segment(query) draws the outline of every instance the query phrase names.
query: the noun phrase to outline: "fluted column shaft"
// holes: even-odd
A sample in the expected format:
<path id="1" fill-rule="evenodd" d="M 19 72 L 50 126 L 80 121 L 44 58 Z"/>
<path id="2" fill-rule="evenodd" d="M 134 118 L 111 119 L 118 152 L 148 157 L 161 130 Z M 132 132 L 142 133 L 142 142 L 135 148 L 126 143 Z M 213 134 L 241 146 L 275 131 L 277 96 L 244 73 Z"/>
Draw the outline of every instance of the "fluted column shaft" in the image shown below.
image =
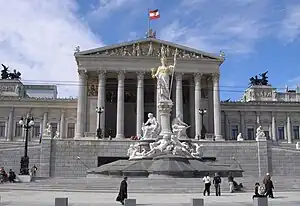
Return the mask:
<path id="1" fill-rule="evenodd" d="M 43 116 L 43 122 L 41 128 L 41 134 L 43 135 L 45 129 L 47 128 L 48 114 L 46 111 Z"/>
<path id="2" fill-rule="evenodd" d="M 137 75 L 137 105 L 136 122 L 136 136 L 141 137 L 142 135 L 142 125 L 144 121 L 144 72 L 138 72 Z"/>
<path id="3" fill-rule="evenodd" d="M 60 132 L 60 138 L 66 138 L 65 131 L 65 111 L 63 110 L 61 111 L 60 124 L 60 129 L 59 134 Z"/>
<path id="4" fill-rule="evenodd" d="M 83 71 L 80 71 L 79 74 L 79 91 L 77 105 L 77 112 L 76 131 L 75 138 L 80 138 L 84 136 L 84 132 L 86 120 L 86 112 L 87 94 L 87 73 Z"/>
<path id="5" fill-rule="evenodd" d="M 195 137 L 196 139 L 201 136 L 202 123 L 201 119 L 201 115 L 199 113 L 199 109 L 201 109 L 201 80 L 202 74 L 198 73 L 194 74 L 195 92 L 195 111 Z"/>
<path id="6" fill-rule="evenodd" d="M 105 84 L 106 86 L 106 71 L 102 71 L 104 70 L 98 72 L 98 92 L 97 107 L 100 108 L 104 108 L 104 109 L 100 116 L 100 126 L 102 135 L 105 136 L 105 114 L 106 110 L 105 107 L 106 97 L 105 93 L 106 89 Z M 99 118 L 97 115 L 97 124 L 96 128 L 98 128 L 99 122 Z"/>
<path id="7" fill-rule="evenodd" d="M 287 135 L 288 143 L 292 143 L 292 138 L 291 129 L 291 125 L 290 114 L 287 114 Z"/>
<path id="8" fill-rule="evenodd" d="M 212 78 L 213 80 L 213 96 L 214 114 L 214 132 L 215 140 L 223 140 L 223 138 L 221 134 L 221 115 L 220 98 L 219 81 L 219 74 L 213 74 Z"/>
<path id="9" fill-rule="evenodd" d="M 118 81 L 117 98 L 117 125 L 116 138 L 124 138 L 124 87 L 125 73 L 121 71 L 118 74 Z"/>
<path id="10" fill-rule="evenodd" d="M 9 114 L 8 122 L 7 137 L 7 141 L 12 141 L 13 139 L 13 128 L 14 124 L 13 126 L 14 118 L 13 120 L 14 116 L 14 108 L 12 108 Z"/>
<path id="11" fill-rule="evenodd" d="M 190 102 L 189 107 L 190 105 L 189 114 L 189 118 L 191 119 L 189 119 L 191 127 L 189 130 L 189 136 L 191 137 L 195 136 L 195 103 L 194 90 L 195 92 L 194 84 L 191 83 L 189 87 L 189 104 Z M 193 82 L 192 78 L 190 82 Z"/>
<path id="12" fill-rule="evenodd" d="M 276 122 L 276 118 L 275 114 L 272 113 L 272 126 L 271 124 L 272 130 L 272 139 L 273 141 L 277 141 L 277 137 Z"/>
<path id="13" fill-rule="evenodd" d="M 179 115 L 182 119 L 183 121 L 183 97 L 182 90 L 183 92 L 182 83 L 182 78 L 183 74 L 181 73 L 176 73 L 175 77 L 176 79 L 176 117 L 179 117 Z"/>

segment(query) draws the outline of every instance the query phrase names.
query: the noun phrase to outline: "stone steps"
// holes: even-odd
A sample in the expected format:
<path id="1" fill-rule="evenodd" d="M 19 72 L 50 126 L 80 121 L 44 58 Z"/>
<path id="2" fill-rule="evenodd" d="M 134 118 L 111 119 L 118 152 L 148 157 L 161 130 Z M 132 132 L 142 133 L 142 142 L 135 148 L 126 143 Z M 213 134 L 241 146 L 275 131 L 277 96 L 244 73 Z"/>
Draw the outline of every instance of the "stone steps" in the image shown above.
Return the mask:
<path id="1" fill-rule="evenodd" d="M 53 178 L 55 179 L 39 180 L 31 183 L 13 184 L 0 184 L 0 190 L 10 189 L 21 190 L 30 190 L 53 191 L 90 191 L 113 192 L 118 191 L 121 178 L 95 178 L 61 179 Z M 169 179 L 155 179 L 139 178 L 137 179 L 129 179 L 128 182 L 130 192 L 139 193 L 146 193 L 144 192 L 153 193 L 198 193 L 203 191 L 203 184 L 201 179 L 183 179 L 179 178 Z M 277 177 L 273 179 L 275 191 L 300 191 L 300 178 L 289 178 Z M 242 182 L 245 188 L 245 191 L 252 191 L 257 178 L 251 177 L 245 178 L 236 178 L 237 183 Z M 221 186 L 222 190 L 226 192 L 229 188 L 226 178 L 223 178 L 223 182 Z M 261 183 L 263 178 L 259 178 Z"/>

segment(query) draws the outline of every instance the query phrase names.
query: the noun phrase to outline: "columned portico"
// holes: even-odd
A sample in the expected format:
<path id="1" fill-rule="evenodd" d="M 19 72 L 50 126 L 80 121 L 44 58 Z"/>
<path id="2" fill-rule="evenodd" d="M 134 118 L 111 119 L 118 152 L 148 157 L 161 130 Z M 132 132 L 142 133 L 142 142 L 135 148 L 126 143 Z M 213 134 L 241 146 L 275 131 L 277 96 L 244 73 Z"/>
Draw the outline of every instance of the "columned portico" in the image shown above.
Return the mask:
<path id="1" fill-rule="evenodd" d="M 84 136 L 84 132 L 86 121 L 86 116 L 87 90 L 87 76 L 88 78 L 86 71 L 79 71 L 79 92 L 77 106 L 77 114 L 76 129 L 75 138 L 80 138 Z"/>
<path id="2" fill-rule="evenodd" d="M 118 80 L 117 97 L 117 123 L 116 138 L 124 138 L 124 88 L 125 72 L 121 71 L 119 71 L 118 74 Z"/>
<path id="3" fill-rule="evenodd" d="M 100 123 L 101 133 L 104 134 L 105 134 L 105 111 L 106 113 L 105 104 L 105 100 L 106 98 L 105 93 L 106 75 L 106 71 L 105 71 L 101 70 L 103 71 L 98 71 L 98 90 L 97 103 L 97 107 L 100 108 L 104 108 L 104 109 L 100 116 Z M 97 125 L 99 125 L 99 118 L 97 115 Z"/>
<path id="4" fill-rule="evenodd" d="M 221 134 L 221 114 L 220 99 L 219 82 L 219 75 L 218 73 L 214 73 L 212 77 L 213 81 L 213 96 L 214 114 L 214 132 L 215 140 L 224 140 Z"/>
<path id="5" fill-rule="evenodd" d="M 137 100 L 136 125 L 136 136 L 141 137 L 142 135 L 142 125 L 144 121 L 144 74 L 146 73 L 142 72 L 138 72 L 137 75 Z"/>
<path id="6" fill-rule="evenodd" d="M 175 74 L 176 82 L 176 117 L 182 116 L 181 118 L 183 118 L 183 102 L 182 87 L 182 79 L 183 73 L 177 73 Z"/>
<path id="7" fill-rule="evenodd" d="M 201 107 L 201 79 L 202 75 L 201 73 L 197 73 L 195 74 L 194 74 L 195 92 L 195 100 L 194 98 L 195 104 L 195 138 L 197 138 L 201 136 L 201 132 L 202 126 L 201 117 L 198 111 Z"/>

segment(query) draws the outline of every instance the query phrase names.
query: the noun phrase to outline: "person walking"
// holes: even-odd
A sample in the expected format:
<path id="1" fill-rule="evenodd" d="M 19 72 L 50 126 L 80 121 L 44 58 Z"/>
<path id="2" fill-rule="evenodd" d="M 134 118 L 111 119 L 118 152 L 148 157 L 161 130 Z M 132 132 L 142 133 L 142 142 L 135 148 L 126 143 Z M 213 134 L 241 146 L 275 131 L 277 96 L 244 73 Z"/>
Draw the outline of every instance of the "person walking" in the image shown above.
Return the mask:
<path id="1" fill-rule="evenodd" d="M 234 178 L 231 172 L 230 171 L 228 178 L 229 189 L 230 193 L 233 193 L 234 191 Z"/>
<path id="2" fill-rule="evenodd" d="M 207 192 L 208 197 L 209 195 L 210 197 L 210 192 L 211 180 L 208 173 L 203 177 L 204 187 L 204 189 L 203 194 L 205 196 Z"/>
<path id="3" fill-rule="evenodd" d="M 220 190 L 221 179 L 220 175 L 217 173 L 215 173 L 215 175 L 213 179 L 213 183 L 215 187 L 216 195 L 217 196 L 221 196 L 221 188 Z"/>
<path id="4" fill-rule="evenodd" d="M 271 179 L 271 177 L 269 173 L 267 173 L 265 179 L 264 177 L 263 183 L 265 186 L 265 195 L 270 198 L 274 198 L 273 191 L 274 187 L 273 183 Z"/>
<path id="5" fill-rule="evenodd" d="M 125 176 L 120 185 L 119 193 L 116 199 L 116 201 L 122 202 L 121 203 L 123 206 L 124 204 L 124 200 L 128 198 L 127 193 L 127 177 Z"/>

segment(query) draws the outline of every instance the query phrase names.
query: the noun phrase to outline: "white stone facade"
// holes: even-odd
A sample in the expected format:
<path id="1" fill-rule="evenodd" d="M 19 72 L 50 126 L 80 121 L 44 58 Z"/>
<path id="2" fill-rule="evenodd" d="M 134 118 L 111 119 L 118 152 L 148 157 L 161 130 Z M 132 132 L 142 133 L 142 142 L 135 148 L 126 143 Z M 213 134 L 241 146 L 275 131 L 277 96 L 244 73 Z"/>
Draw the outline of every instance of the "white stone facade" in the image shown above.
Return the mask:
<path id="1" fill-rule="evenodd" d="M 150 69 L 159 65 L 159 47 L 163 44 L 167 49 L 168 60 L 173 61 L 172 54 L 176 48 L 179 52 L 173 81 L 172 98 L 174 105 L 171 119 L 182 114 L 184 121 L 191 125 L 188 134 L 192 139 L 201 135 L 202 119 L 198 109 L 207 109 L 203 123 L 207 132 L 206 138 L 216 138 L 214 140 L 235 139 L 240 132 L 244 139 L 255 139 L 256 126 L 261 125 L 269 139 L 280 140 L 290 143 L 299 138 L 300 128 L 300 104 L 299 91 L 282 93 L 278 93 L 271 87 L 248 88 L 241 102 L 220 102 L 219 81 L 220 66 L 224 60 L 223 57 L 216 56 L 192 49 L 155 39 L 142 40 L 75 53 L 75 57 L 78 65 L 79 83 L 78 99 L 36 98 L 31 98 L 25 95 L 21 96 L 12 90 L 7 93 L 1 92 L 0 115 L 0 140 L 23 140 L 24 132 L 17 124 L 21 116 L 32 115 L 35 119 L 35 125 L 29 137 L 38 139 L 39 134 L 43 131 L 47 122 L 52 123 L 53 132 L 59 131 L 61 138 L 76 138 L 95 137 L 95 133 L 99 123 L 105 137 L 108 137 L 110 129 L 113 137 L 122 139 L 126 137 L 141 135 L 141 126 L 149 112 L 153 113 L 158 116 L 156 101 L 156 85 L 150 74 Z M 104 107 L 104 111 L 101 115 L 99 120 L 95 110 L 97 106 Z"/>

